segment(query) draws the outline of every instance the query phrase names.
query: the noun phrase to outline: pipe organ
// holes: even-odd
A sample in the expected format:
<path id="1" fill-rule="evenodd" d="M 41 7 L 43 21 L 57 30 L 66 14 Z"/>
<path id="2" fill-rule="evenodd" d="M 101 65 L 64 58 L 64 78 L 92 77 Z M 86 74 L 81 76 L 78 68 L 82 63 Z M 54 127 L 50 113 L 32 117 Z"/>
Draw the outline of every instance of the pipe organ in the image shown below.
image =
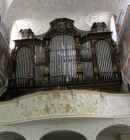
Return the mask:
<path id="1" fill-rule="evenodd" d="M 104 78 L 104 79 L 108 79 L 108 80 L 113 78 L 113 70 L 111 57 L 109 44 L 108 42 L 104 40 L 99 40 L 101 41 L 96 42 L 95 46 L 96 48 L 96 52 L 97 62 L 99 73 L 101 75 L 99 75 L 101 79 Z"/>
<path id="2" fill-rule="evenodd" d="M 29 38 L 19 40 L 15 40 L 15 49 L 13 50 L 11 55 L 12 65 L 11 73 L 14 76 L 10 78 L 10 83 L 11 87 L 34 87 L 40 86 L 44 87 L 63 86 L 73 86 L 71 85 L 77 86 L 81 85 L 86 86 L 91 85 L 91 83 L 110 82 L 120 82 L 120 72 L 119 59 L 117 47 L 111 36 L 111 32 L 108 31 L 105 23 L 94 23 L 92 27 L 90 32 L 85 35 L 81 34 L 84 32 L 79 30 L 73 25 L 74 21 L 69 19 L 63 18 L 65 19 L 56 19 L 50 23 L 51 27 L 43 36 L 42 40 L 36 38 L 31 30 L 26 30 L 28 35 L 26 36 Z M 29 37 L 31 33 L 31 38 Z M 25 38 L 25 31 L 24 36 Z"/>
<path id="3" fill-rule="evenodd" d="M 56 36 L 51 39 L 50 48 L 50 78 L 50 83 L 55 84 L 55 83 L 64 84 L 66 82 L 68 82 L 73 79 L 76 79 L 77 76 L 76 71 L 76 53 L 74 43 L 74 38 L 72 36 L 68 35 L 60 35 Z"/>
<path id="4" fill-rule="evenodd" d="M 33 59 L 31 57 L 31 49 L 28 47 L 22 47 L 17 51 L 17 55 L 16 58 L 17 62 L 16 77 L 16 84 L 20 86 L 26 86 L 28 83 L 28 78 L 32 73 L 33 75 L 33 66 L 34 68 Z"/>
<path id="5" fill-rule="evenodd" d="M 35 85 L 42 85 L 43 81 L 43 70 L 44 66 L 42 65 L 44 65 L 45 57 L 45 51 L 43 47 L 42 46 L 42 42 L 40 43 L 39 41 L 40 44 L 39 45 L 35 45 L 35 54 L 34 59 L 35 63 L 34 67 L 35 71 L 35 76 L 34 74 L 35 78 Z"/>
<path id="6" fill-rule="evenodd" d="M 82 57 L 83 72 L 83 77 L 84 81 L 89 81 L 93 79 L 93 73 L 92 58 L 92 53 L 90 41 L 86 41 L 88 42 L 83 43 L 81 47 L 80 53 Z"/>

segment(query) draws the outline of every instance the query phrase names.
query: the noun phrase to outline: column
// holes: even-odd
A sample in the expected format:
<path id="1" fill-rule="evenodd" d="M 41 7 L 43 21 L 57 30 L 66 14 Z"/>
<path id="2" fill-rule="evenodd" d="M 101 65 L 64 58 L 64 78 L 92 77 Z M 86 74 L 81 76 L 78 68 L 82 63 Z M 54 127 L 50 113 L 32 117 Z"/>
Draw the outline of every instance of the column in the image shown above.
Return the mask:
<path id="1" fill-rule="evenodd" d="M 95 44 L 97 40 L 91 40 L 93 39 L 90 40 L 91 44 L 92 56 L 93 72 L 94 76 L 94 80 L 98 81 L 99 79 L 99 73 L 97 61 L 96 52 Z"/>
<path id="2" fill-rule="evenodd" d="M 16 51 L 14 48 L 11 53 L 11 74 L 10 85 L 14 87 L 16 84 L 16 68 L 17 64 L 16 57 Z"/>
<path id="3" fill-rule="evenodd" d="M 114 79 L 116 80 L 120 80 L 120 66 L 119 53 L 118 54 L 116 43 L 112 41 L 112 44 L 110 50 L 111 48 L 111 55 L 113 67 L 114 75 Z"/>
<path id="4" fill-rule="evenodd" d="M 44 85 L 49 85 L 50 73 L 49 67 L 50 59 L 49 53 L 50 51 L 50 38 L 46 38 L 44 41 L 43 45 L 45 46 L 43 46 L 45 49 L 45 63 L 43 71 L 44 82 L 43 80 Z"/>
<path id="5" fill-rule="evenodd" d="M 76 56 L 77 67 L 77 71 L 78 81 L 81 82 L 83 81 L 83 68 L 81 60 L 80 49 L 81 49 L 80 38 L 82 36 L 78 35 L 76 36 L 74 36 L 75 42 Z"/>
<path id="6" fill-rule="evenodd" d="M 35 70 L 35 66 L 34 68 L 35 62 L 34 63 L 35 59 L 34 61 L 35 49 L 35 45 L 29 45 L 29 46 L 31 50 L 31 58 L 32 64 L 32 68 L 28 75 L 28 82 L 29 86 L 33 86 L 34 84 L 34 80 Z"/>

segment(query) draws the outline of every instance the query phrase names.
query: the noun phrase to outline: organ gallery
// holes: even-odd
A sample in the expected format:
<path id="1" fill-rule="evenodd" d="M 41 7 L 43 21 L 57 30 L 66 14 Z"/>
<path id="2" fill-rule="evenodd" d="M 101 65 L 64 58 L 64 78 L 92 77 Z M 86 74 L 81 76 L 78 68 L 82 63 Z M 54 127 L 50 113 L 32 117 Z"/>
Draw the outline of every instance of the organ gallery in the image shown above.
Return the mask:
<path id="1" fill-rule="evenodd" d="M 34 90 L 39 90 L 58 89 L 76 89 L 89 88 L 110 90 L 108 86 L 112 86 L 115 90 L 118 90 L 121 83 L 120 66 L 117 46 L 116 45 L 112 38 L 112 32 L 110 32 L 104 22 L 100 23 L 93 23 L 90 32 L 81 31 L 74 26 L 74 21 L 70 19 L 63 18 L 61 19 L 56 19 L 50 23 L 50 28 L 47 32 L 40 36 L 35 36 L 31 29 L 21 30 L 20 29 L 21 39 L 17 40 L 14 40 L 15 44 L 15 48 L 12 50 L 11 57 L 11 61 L 10 86 L 10 91 L 13 91 L 13 94 L 10 92 L 12 98 L 21 94 L 20 91 L 18 95 L 15 94 L 14 89 L 17 91 L 22 88 L 25 93 Z"/>
<path id="2" fill-rule="evenodd" d="M 129 0 L 43 0 L 0 0 L 0 140 L 130 140 L 130 54 L 130 4 Z"/>

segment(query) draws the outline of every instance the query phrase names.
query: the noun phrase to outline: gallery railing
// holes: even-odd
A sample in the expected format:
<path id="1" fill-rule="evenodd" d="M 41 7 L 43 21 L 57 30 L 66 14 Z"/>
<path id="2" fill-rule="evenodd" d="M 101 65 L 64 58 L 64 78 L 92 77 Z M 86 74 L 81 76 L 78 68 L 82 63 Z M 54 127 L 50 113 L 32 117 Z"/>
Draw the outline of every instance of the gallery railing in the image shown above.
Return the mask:
<path id="1" fill-rule="evenodd" d="M 50 76 L 49 80 L 49 84 L 47 86 L 43 79 L 42 80 L 36 81 L 35 79 L 25 78 L 17 78 L 16 77 L 15 82 L 16 80 L 15 85 L 11 85 L 11 84 L 10 82 L 10 87 L 59 87 L 57 86 L 64 87 L 79 86 L 83 84 L 89 85 L 91 83 L 99 83 L 104 82 L 104 86 L 105 84 L 105 82 L 113 82 L 120 81 L 121 79 L 120 73 L 118 73 L 119 75 L 117 79 L 114 75 L 114 73 L 110 72 L 105 72 L 103 73 L 99 73 L 98 76 L 98 80 L 93 77 L 95 76 L 87 76 L 83 75 L 83 79 L 81 82 L 78 78 L 78 75 L 71 76 L 67 75 L 54 76 Z M 44 77 L 43 78 L 44 80 Z"/>

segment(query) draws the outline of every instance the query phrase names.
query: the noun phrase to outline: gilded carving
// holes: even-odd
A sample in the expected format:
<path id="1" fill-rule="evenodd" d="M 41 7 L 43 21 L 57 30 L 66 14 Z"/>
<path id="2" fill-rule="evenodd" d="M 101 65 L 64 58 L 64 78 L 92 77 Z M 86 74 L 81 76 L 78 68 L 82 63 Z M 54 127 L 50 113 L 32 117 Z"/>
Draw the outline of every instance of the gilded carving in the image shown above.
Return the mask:
<path id="1" fill-rule="evenodd" d="M 34 76 L 33 72 L 31 72 L 28 74 L 28 78 L 33 78 Z"/>
<path id="2" fill-rule="evenodd" d="M 78 73 L 78 80 L 81 81 L 83 80 L 83 76 L 81 72 L 79 75 Z"/>
<path id="3" fill-rule="evenodd" d="M 49 42 L 48 41 L 45 42 L 47 47 L 48 45 L 49 47 Z"/>
<path id="4" fill-rule="evenodd" d="M 14 49 L 12 49 L 11 55 L 11 59 L 16 59 L 16 50 Z"/>
<path id="5" fill-rule="evenodd" d="M 130 99 L 129 98 L 128 95 L 123 97 L 122 99 L 122 95 L 117 97 L 118 96 L 112 96 L 105 94 L 102 92 L 86 90 L 63 90 L 59 92 L 59 91 L 55 90 L 50 92 L 51 91 L 44 92 L 44 94 L 41 92 L 37 92 L 37 93 L 25 98 L 18 98 L 19 102 L 17 100 L 13 100 L 12 102 L 6 104 L 6 103 L 1 106 L 3 108 L 0 113 L 2 114 L 2 111 L 8 109 L 7 113 L 11 113 L 11 114 L 7 114 L 9 117 L 7 121 L 6 119 L 6 123 L 8 120 L 9 122 L 14 121 L 24 120 L 25 121 L 29 119 L 37 119 L 47 117 L 52 117 L 58 114 L 59 115 L 58 117 L 65 115 L 69 117 L 72 115 L 79 116 L 77 115 L 82 115 L 87 117 L 87 115 L 94 115 L 95 117 L 100 116 L 109 115 L 107 116 L 113 115 L 115 118 L 115 115 L 121 115 L 120 109 L 122 106 L 122 113 L 123 115 L 127 113 L 129 114 L 129 109 L 127 112 L 126 107 L 126 106 L 130 106 L 130 103 L 126 101 Z M 0 117 L 1 121 L 5 122 L 4 117 Z M 117 80 L 118 78 L 118 74 L 114 76 L 116 76 Z M 39 100 L 39 96 L 41 99 L 43 100 Z M 12 115 L 12 111 L 13 111 L 13 116 L 10 115 Z M 123 101 L 125 104 L 122 104 Z M 11 106 L 12 108 L 12 110 L 11 111 Z M 10 108 L 9 106 L 10 103 Z M 108 107 L 103 107 L 106 106 Z M 18 110 L 16 111 L 13 110 Z"/>
<path id="6" fill-rule="evenodd" d="M 111 43 L 111 38 L 110 38 L 105 39 L 109 42 L 110 45 Z"/>
<path id="7" fill-rule="evenodd" d="M 96 41 L 94 38 L 91 43 L 92 43 L 92 46 L 94 46 Z"/>
<path id="8" fill-rule="evenodd" d="M 80 43 L 76 43 L 75 47 L 77 48 L 75 49 L 80 49 L 81 47 Z"/>
<path id="9" fill-rule="evenodd" d="M 82 63 L 81 62 L 77 62 L 77 70 L 78 72 L 82 72 L 83 68 Z"/>
<path id="10" fill-rule="evenodd" d="M 44 74 L 48 74 L 49 72 L 49 67 L 45 66 L 43 70 Z"/>
<path id="11" fill-rule="evenodd" d="M 114 49 L 112 45 L 110 45 L 110 50 L 112 54 L 114 51 Z"/>
<path id="12" fill-rule="evenodd" d="M 3 81 L 1 77 L 0 80 L 0 88 L 3 84 Z"/>
<path id="13" fill-rule="evenodd" d="M 31 78 L 29 81 L 29 86 L 33 86 L 33 80 Z"/>
<path id="14" fill-rule="evenodd" d="M 95 47 L 92 47 L 92 53 L 95 54 L 96 54 L 96 50 Z"/>
<path id="15" fill-rule="evenodd" d="M 58 22 L 57 29 L 58 32 L 61 33 L 65 33 L 66 29 L 65 24 L 65 22 L 60 22 L 62 21 Z"/>
<path id="16" fill-rule="evenodd" d="M 59 99 L 60 98 L 60 94 L 56 93 L 53 94 L 53 99 Z"/>
<path id="17" fill-rule="evenodd" d="M 32 115 L 32 111 L 26 108 L 26 109 L 20 114 L 22 118 L 27 118 L 27 119 L 31 117 Z"/>
<path id="18" fill-rule="evenodd" d="M 69 105 L 71 104 L 66 104 L 66 113 L 71 111 L 72 109 L 73 108 Z"/>
<path id="19" fill-rule="evenodd" d="M 44 112 L 45 110 L 45 113 L 49 114 L 50 113 L 50 109 L 48 105 L 45 105 Z"/>
<path id="20" fill-rule="evenodd" d="M 76 43 L 79 43 L 79 38 L 76 38 Z"/>
<path id="21" fill-rule="evenodd" d="M 35 45 L 29 45 L 30 49 L 33 50 L 34 46 Z"/>
<path id="22" fill-rule="evenodd" d="M 33 59 L 34 58 L 34 54 L 35 54 L 33 50 L 31 52 L 31 58 Z"/>
<path id="23" fill-rule="evenodd" d="M 45 83 L 48 83 L 48 76 L 44 76 L 44 79 Z"/>
<path id="24" fill-rule="evenodd" d="M 49 51 L 49 46 L 45 46 L 44 49 L 45 47 L 45 51 Z"/>
<path id="25" fill-rule="evenodd" d="M 12 73 L 11 75 L 11 79 L 15 79 L 15 73 Z"/>
<path id="26" fill-rule="evenodd" d="M 114 72 L 117 72 L 118 70 L 117 65 L 113 65 Z"/>
<path id="27" fill-rule="evenodd" d="M 77 39 L 76 37 L 75 42 L 75 47 L 76 49 L 80 49 L 81 47 L 81 45 L 78 37 Z"/>
<path id="28" fill-rule="evenodd" d="M 94 73 L 97 74 L 98 74 L 98 70 L 97 66 L 94 66 Z"/>

